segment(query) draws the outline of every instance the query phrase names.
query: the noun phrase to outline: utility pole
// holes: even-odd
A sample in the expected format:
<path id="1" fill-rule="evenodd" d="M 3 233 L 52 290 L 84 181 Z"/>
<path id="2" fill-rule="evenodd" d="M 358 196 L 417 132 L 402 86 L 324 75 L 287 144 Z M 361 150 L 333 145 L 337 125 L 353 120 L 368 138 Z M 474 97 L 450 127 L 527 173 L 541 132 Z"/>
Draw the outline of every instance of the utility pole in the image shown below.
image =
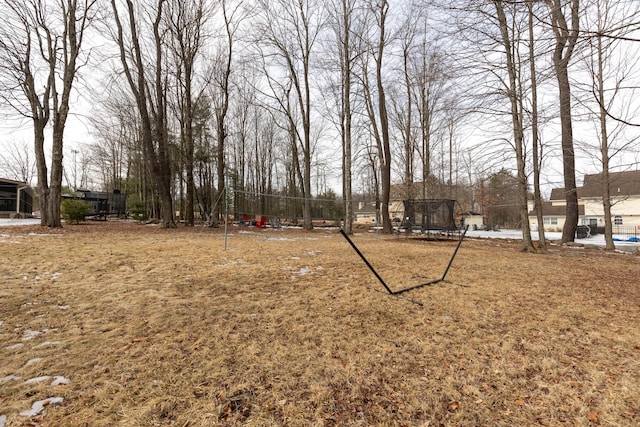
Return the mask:
<path id="1" fill-rule="evenodd" d="M 77 158 L 78 150 L 72 149 L 73 158 L 74 168 L 74 177 L 73 175 L 74 181 L 74 192 L 77 192 Z"/>

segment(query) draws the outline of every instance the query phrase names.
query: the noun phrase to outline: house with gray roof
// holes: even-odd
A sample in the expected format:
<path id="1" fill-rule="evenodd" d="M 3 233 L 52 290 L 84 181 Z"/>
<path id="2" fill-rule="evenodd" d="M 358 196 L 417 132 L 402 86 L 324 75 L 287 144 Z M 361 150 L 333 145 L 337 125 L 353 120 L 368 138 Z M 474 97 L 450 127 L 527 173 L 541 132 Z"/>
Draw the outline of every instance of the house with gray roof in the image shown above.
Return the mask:
<path id="1" fill-rule="evenodd" d="M 640 227 L 640 170 L 637 171 L 613 172 L 609 174 L 609 182 L 612 206 L 611 213 L 614 226 Z M 598 227 L 604 227 L 604 211 L 602 199 L 604 181 L 601 174 L 584 175 L 583 185 L 577 188 L 579 211 L 579 225 L 588 225 L 593 231 Z M 545 230 L 558 231 L 564 226 L 566 201 L 564 188 L 553 188 L 549 202 L 545 202 L 542 206 Z M 530 203 L 529 219 L 532 226 L 538 226 L 535 213 Z"/>

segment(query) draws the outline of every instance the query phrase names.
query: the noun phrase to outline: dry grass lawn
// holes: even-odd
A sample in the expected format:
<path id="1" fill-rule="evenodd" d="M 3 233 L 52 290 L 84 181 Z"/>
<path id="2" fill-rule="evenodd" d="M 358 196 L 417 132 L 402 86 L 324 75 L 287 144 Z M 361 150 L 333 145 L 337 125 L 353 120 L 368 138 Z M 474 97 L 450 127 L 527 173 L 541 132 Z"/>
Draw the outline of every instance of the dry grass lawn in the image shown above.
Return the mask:
<path id="1" fill-rule="evenodd" d="M 640 423 L 640 256 L 588 249 L 555 247 L 547 254 L 523 254 L 514 242 L 465 239 L 446 282 L 414 290 L 399 298 L 388 295 L 337 231 L 317 230 L 311 233 L 233 228 L 225 251 L 222 231 L 203 228 L 167 230 L 136 224 L 111 222 L 70 225 L 57 232 L 37 226 L 0 229 L 0 423 L 7 427 L 29 425 L 52 426 L 372 426 L 632 426 Z M 429 242 L 362 233 L 353 239 L 394 291 L 440 277 L 455 245 L 451 242 Z"/>

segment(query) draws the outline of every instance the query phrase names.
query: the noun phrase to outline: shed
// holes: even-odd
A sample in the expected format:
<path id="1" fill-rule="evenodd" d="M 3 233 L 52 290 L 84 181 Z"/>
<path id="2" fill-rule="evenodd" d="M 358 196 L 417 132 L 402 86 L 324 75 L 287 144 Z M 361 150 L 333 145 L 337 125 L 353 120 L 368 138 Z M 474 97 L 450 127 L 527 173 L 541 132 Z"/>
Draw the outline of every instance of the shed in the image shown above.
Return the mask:
<path id="1" fill-rule="evenodd" d="M 0 178 L 0 217 L 5 218 L 25 218 L 33 216 L 33 204 L 35 197 L 34 190 L 25 182 L 11 180 Z"/>
<path id="2" fill-rule="evenodd" d="M 463 212 L 462 216 L 464 225 L 468 225 L 470 230 L 481 230 L 485 228 L 484 216 L 479 213 L 471 211 Z"/>

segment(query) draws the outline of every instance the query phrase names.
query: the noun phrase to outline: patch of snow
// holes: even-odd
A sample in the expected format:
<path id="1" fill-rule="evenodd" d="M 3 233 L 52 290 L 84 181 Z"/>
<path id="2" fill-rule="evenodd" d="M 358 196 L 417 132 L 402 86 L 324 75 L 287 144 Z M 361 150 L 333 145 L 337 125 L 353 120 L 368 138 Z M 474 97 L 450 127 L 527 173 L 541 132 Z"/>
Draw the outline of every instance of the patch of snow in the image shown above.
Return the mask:
<path id="1" fill-rule="evenodd" d="M 0 319 L 0 326 L 1 328 L 4 324 L 4 321 L 1 321 Z"/>
<path id="2" fill-rule="evenodd" d="M 294 274 L 301 275 L 307 275 L 312 273 L 312 272 L 309 268 L 305 267 L 300 268 L 297 272 L 294 272 Z"/>
<path id="3" fill-rule="evenodd" d="M 33 358 L 27 361 L 25 366 L 29 366 L 29 365 L 37 363 L 43 360 L 43 358 Z"/>
<path id="4" fill-rule="evenodd" d="M 50 380 L 53 377 L 49 376 L 41 376 L 39 377 L 32 378 L 30 379 L 25 381 L 25 384 L 34 384 Z"/>
<path id="5" fill-rule="evenodd" d="M 45 341 L 37 346 L 37 347 L 52 346 L 60 345 L 62 343 L 59 341 Z"/>
<path id="6" fill-rule="evenodd" d="M 21 219 L 17 218 L 13 219 L 4 218 L 0 220 L 0 227 L 16 226 L 29 225 L 39 225 L 41 221 L 37 218 L 33 218 Z"/>
<path id="7" fill-rule="evenodd" d="M 70 308 L 69 305 L 58 305 L 58 308 L 62 310 L 68 310 Z"/>
<path id="8" fill-rule="evenodd" d="M 55 375 L 54 380 L 51 384 L 51 386 L 67 385 L 70 384 L 71 381 L 68 379 L 62 376 L 56 376 Z"/>
<path id="9" fill-rule="evenodd" d="M 41 414 L 46 406 L 51 405 L 62 403 L 65 399 L 61 397 L 53 397 L 38 401 L 37 401 L 32 404 L 32 409 L 20 412 L 20 416 L 31 417 L 35 417 Z"/>
<path id="10" fill-rule="evenodd" d="M 15 343 L 17 344 L 10 345 L 6 347 L 5 348 L 5 349 L 10 350 L 12 350 L 23 347 L 25 345 L 22 343 Z"/>
<path id="11" fill-rule="evenodd" d="M 522 230 L 506 229 L 495 231 L 473 230 L 468 230 L 465 237 L 476 238 L 512 239 L 514 240 L 518 240 L 522 239 Z M 580 239 L 576 238 L 574 243 L 583 244 L 589 246 L 604 247 L 606 242 L 603 234 L 599 234 L 597 235 Z M 618 236 L 614 235 L 614 243 L 617 248 L 637 249 L 640 250 L 640 242 L 629 241 L 628 239 L 615 240 Z M 562 237 L 562 232 L 545 232 L 546 239 L 552 241 L 560 241 Z M 539 236 L 537 231 L 532 231 L 531 235 L 532 239 L 537 241 Z"/>
<path id="12" fill-rule="evenodd" d="M 0 382 L 6 382 L 11 381 L 20 380 L 22 377 L 14 375 L 10 375 L 0 378 Z"/>
<path id="13" fill-rule="evenodd" d="M 7 419 L 6 415 L 0 415 L 0 427 L 4 427 L 6 423 Z"/>
<path id="14" fill-rule="evenodd" d="M 21 339 L 23 340 L 21 341 L 28 341 L 32 340 L 39 335 L 43 333 L 43 331 L 35 331 L 30 329 L 26 329 L 28 330 L 25 330 Z"/>
<path id="15" fill-rule="evenodd" d="M 52 274 L 50 279 L 53 283 L 54 282 L 63 274 L 59 272 L 56 272 Z"/>

